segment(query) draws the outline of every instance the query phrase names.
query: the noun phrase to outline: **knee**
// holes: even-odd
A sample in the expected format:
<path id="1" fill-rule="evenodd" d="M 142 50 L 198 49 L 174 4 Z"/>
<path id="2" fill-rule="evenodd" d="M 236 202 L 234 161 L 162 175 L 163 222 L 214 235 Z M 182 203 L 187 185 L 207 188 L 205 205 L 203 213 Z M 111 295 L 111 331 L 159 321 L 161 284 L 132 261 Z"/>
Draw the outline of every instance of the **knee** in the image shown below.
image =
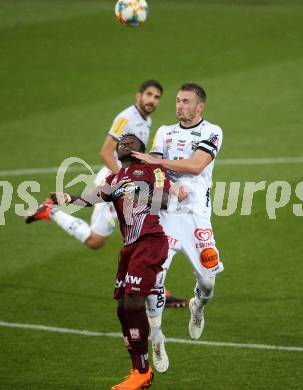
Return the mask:
<path id="1" fill-rule="evenodd" d="M 215 278 L 209 278 L 211 277 L 207 278 L 202 278 L 204 279 L 199 278 L 198 281 L 196 288 L 196 295 L 201 298 L 203 298 L 209 300 L 213 297 L 214 293 L 215 282 Z"/>
<path id="2" fill-rule="evenodd" d="M 105 243 L 106 243 L 107 237 L 100 236 L 92 232 L 88 238 L 85 242 L 85 246 L 86 245 L 91 249 L 96 250 L 101 248 L 104 247 Z"/>

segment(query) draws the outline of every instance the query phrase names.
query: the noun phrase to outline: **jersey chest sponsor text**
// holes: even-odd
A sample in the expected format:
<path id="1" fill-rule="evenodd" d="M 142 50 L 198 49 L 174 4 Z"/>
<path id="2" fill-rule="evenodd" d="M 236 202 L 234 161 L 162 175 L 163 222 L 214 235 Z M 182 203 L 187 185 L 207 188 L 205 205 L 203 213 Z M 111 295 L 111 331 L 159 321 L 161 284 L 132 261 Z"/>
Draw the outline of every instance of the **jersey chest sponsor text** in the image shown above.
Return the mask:
<path id="1" fill-rule="evenodd" d="M 167 135 L 166 140 L 165 138 L 166 151 L 168 158 L 173 160 L 177 160 L 186 158 L 190 158 L 195 152 L 200 141 L 202 140 L 201 137 L 194 136 L 189 134 L 185 136 L 183 134 L 179 134 L 173 137 L 171 135 Z"/>

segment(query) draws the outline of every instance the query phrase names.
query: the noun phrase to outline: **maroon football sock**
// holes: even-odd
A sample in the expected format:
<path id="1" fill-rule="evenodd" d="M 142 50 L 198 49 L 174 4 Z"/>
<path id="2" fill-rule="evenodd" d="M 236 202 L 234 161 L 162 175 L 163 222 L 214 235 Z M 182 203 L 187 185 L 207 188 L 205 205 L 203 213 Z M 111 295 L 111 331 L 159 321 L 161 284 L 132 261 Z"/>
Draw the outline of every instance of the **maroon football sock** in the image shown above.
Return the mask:
<path id="1" fill-rule="evenodd" d="M 136 361 L 135 354 L 132 348 L 131 344 L 131 340 L 128 326 L 124 308 L 118 306 L 117 310 L 117 314 L 121 325 L 123 337 L 124 339 L 125 345 L 132 361 L 132 365 L 134 369 L 135 367 Z"/>
<path id="2" fill-rule="evenodd" d="M 124 313 L 126 317 L 129 331 L 131 348 L 134 355 L 133 365 L 135 370 L 136 369 L 141 373 L 145 373 L 149 370 L 148 353 L 148 346 L 149 324 L 147 316 L 145 307 L 135 310 L 128 309 L 124 309 Z"/>

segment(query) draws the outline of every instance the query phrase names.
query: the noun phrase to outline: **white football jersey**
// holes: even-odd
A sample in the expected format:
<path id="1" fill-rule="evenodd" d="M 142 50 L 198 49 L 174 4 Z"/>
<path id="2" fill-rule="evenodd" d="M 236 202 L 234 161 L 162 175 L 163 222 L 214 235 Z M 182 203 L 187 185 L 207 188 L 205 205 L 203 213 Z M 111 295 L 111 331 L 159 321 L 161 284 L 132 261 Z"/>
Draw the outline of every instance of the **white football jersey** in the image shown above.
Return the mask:
<path id="1" fill-rule="evenodd" d="M 185 128 L 180 123 L 173 125 L 160 127 L 157 132 L 150 153 L 161 154 L 163 159 L 176 160 L 188 159 L 192 157 L 197 149 L 203 150 L 211 155 L 213 159 L 211 163 L 198 175 L 177 173 L 173 171 L 169 171 L 169 175 L 172 181 L 183 184 L 189 189 L 190 193 L 189 197 L 185 200 L 181 202 L 173 202 L 168 210 L 188 210 L 210 216 L 211 210 L 209 191 L 212 185 L 212 174 L 214 166 L 214 161 L 221 147 L 223 136 L 222 130 L 219 126 L 212 124 L 205 120 L 201 120 L 195 127 Z"/>
<path id="2" fill-rule="evenodd" d="M 145 120 L 141 115 L 134 104 L 121 112 L 116 116 L 110 129 L 108 133 L 111 137 L 118 142 L 122 136 L 128 133 L 135 134 L 146 146 L 148 143 L 150 135 L 151 119 L 149 115 Z M 98 172 L 94 181 L 95 185 L 101 185 L 104 181 L 107 176 L 111 174 L 110 169 L 106 167 L 102 167 L 100 171 Z M 115 151 L 115 156 L 119 169 L 122 166 L 120 161 L 118 161 L 117 154 Z"/>
<path id="3" fill-rule="evenodd" d="M 127 133 L 135 134 L 146 146 L 150 137 L 151 118 L 149 117 L 146 119 L 143 118 L 134 104 L 121 112 L 116 116 L 110 129 L 108 134 L 113 137 L 118 142 L 122 136 Z"/>

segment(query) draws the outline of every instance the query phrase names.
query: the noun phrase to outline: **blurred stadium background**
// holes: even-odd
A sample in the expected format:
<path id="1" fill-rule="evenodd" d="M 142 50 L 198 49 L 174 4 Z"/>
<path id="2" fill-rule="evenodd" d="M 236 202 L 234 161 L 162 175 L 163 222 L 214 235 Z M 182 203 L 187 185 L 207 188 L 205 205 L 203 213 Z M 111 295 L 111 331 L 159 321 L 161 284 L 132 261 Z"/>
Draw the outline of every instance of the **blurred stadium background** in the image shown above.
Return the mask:
<path id="1" fill-rule="evenodd" d="M 99 164 L 98 152 L 114 116 L 122 109 L 132 103 L 137 86 L 145 79 L 154 78 L 162 82 L 165 90 L 160 107 L 153 117 L 153 132 L 161 125 L 174 123 L 175 93 L 183 81 L 194 81 L 202 84 L 208 93 L 207 119 L 224 127 L 225 139 L 215 172 L 214 181 L 241 181 L 241 192 L 245 181 L 288 181 L 292 187 L 292 198 L 288 205 L 277 211 L 277 220 L 268 220 L 265 203 L 266 190 L 259 192 L 254 198 L 252 216 L 241 216 L 239 207 L 234 215 L 227 217 L 214 216 L 213 221 L 216 237 L 226 269 L 218 276 L 215 298 L 206 311 L 206 326 L 202 341 L 236 343 L 235 347 L 219 345 L 167 343 L 172 367 L 165 375 L 156 375 L 153 390 L 206 390 L 287 390 L 302 389 L 303 340 L 302 279 L 302 219 L 293 215 L 292 204 L 298 202 L 294 194 L 295 185 L 302 180 L 302 163 L 228 164 L 226 159 L 302 157 L 303 51 L 303 5 L 301 0 L 149 0 L 150 14 L 147 22 L 142 28 L 126 28 L 115 21 L 113 10 L 115 2 L 110 0 L 54 0 L 50 1 L 0 0 L 0 110 L 1 180 L 9 180 L 14 189 L 11 209 L 5 214 L 6 224 L 0 228 L 0 388 L 4 390 L 29 389 L 108 389 L 125 375 L 130 365 L 121 338 L 92 337 L 4 327 L 2 322 L 40 325 L 100 332 L 120 332 L 112 294 L 118 249 L 122 241 L 117 228 L 104 251 L 93 252 L 65 234 L 54 224 L 42 222 L 29 227 L 15 214 L 14 206 L 22 202 L 17 193 L 18 184 L 27 179 L 40 182 L 41 191 L 35 195 L 39 202 L 55 187 L 55 173 L 19 173 L 21 169 L 57 167 L 65 157 L 77 156 L 94 165 Z M 167 285 L 175 294 L 191 297 L 194 277 L 186 259 L 181 255 L 176 258 L 168 276 Z M 164 317 L 164 330 L 167 337 L 188 340 L 188 309 L 166 310 Z M 294 350 L 240 347 L 240 344 L 298 347 Z M 83 209 L 78 215 L 88 219 L 91 212 Z"/>

